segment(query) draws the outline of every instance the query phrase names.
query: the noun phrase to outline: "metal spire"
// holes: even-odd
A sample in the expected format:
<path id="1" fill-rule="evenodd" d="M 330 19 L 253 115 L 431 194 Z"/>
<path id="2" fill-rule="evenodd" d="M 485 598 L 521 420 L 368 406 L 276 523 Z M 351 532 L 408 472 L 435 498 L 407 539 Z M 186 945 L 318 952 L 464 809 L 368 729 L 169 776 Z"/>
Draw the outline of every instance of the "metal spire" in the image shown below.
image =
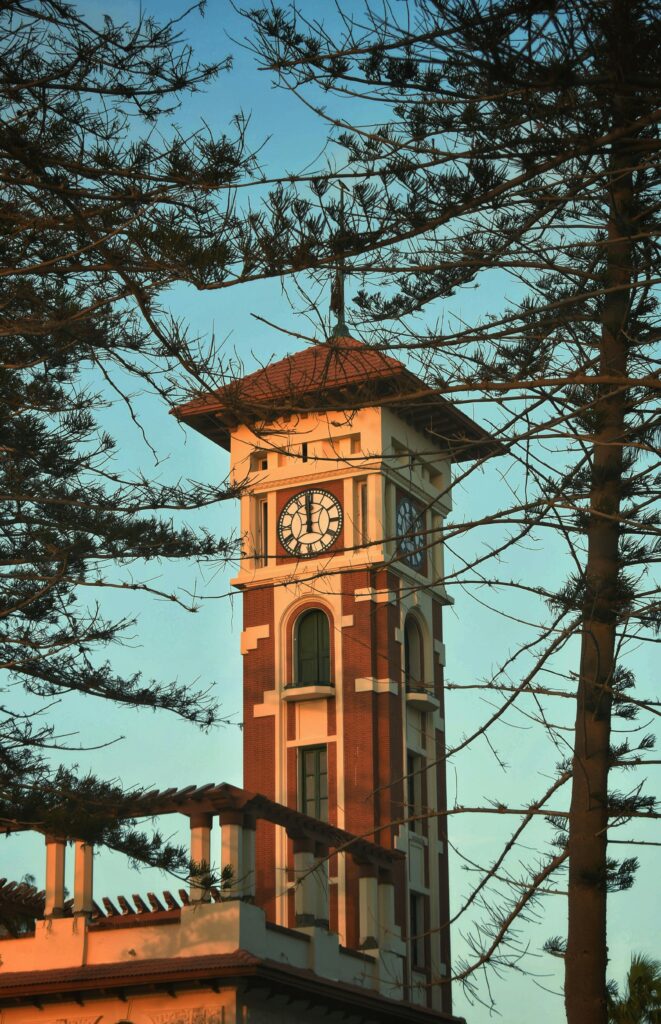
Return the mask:
<path id="1" fill-rule="evenodd" d="M 336 317 L 336 323 L 330 334 L 330 339 L 348 336 L 348 329 L 345 318 L 345 263 L 343 249 L 336 264 L 334 280 L 331 289 L 330 310 Z M 345 220 L 344 215 L 344 183 L 340 181 L 340 209 L 339 214 L 340 240 L 344 243 Z"/>

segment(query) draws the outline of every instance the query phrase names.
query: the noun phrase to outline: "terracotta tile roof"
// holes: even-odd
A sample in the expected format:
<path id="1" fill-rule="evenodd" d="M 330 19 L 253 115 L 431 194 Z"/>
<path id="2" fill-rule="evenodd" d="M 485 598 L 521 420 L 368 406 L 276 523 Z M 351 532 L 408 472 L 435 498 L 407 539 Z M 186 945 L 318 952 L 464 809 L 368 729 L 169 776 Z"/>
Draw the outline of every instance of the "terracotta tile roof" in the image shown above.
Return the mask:
<path id="1" fill-rule="evenodd" d="M 237 425 L 271 421 L 282 416 L 308 411 L 354 409 L 387 404 L 413 421 L 419 429 L 431 431 L 440 442 L 446 439 L 456 461 L 495 453 L 499 445 L 482 428 L 407 369 L 402 362 L 353 338 L 344 337 L 317 344 L 230 382 L 213 393 L 200 396 L 172 410 L 173 414 L 223 447 L 229 449 L 231 429 Z"/>
<path id="2" fill-rule="evenodd" d="M 401 362 L 352 338 L 346 337 L 315 345 L 259 369 L 220 388 L 215 394 L 195 399 L 176 410 L 176 415 L 185 416 L 187 411 L 215 408 L 224 401 L 245 403 L 254 402 L 267 407 L 276 401 L 299 401 L 301 396 L 397 375 L 406 369 Z"/>

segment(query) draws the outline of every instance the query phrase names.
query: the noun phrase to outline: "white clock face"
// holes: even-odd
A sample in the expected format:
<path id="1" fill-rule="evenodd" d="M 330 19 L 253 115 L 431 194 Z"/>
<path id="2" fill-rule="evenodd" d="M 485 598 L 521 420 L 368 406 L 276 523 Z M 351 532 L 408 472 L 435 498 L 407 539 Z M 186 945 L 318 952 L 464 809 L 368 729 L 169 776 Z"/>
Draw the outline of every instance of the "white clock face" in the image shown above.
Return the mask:
<path id="1" fill-rule="evenodd" d="M 278 531 L 280 542 L 288 553 L 297 557 L 308 558 L 322 553 L 332 546 L 341 531 L 343 518 L 341 505 L 338 499 L 330 492 L 320 489 L 307 489 L 290 498 L 282 510 L 278 524 Z"/>
<path id="2" fill-rule="evenodd" d="M 400 556 L 408 564 L 414 568 L 418 569 L 422 568 L 424 557 L 424 539 L 421 531 L 422 521 L 421 514 L 409 498 L 401 498 L 397 506 L 396 527 Z"/>

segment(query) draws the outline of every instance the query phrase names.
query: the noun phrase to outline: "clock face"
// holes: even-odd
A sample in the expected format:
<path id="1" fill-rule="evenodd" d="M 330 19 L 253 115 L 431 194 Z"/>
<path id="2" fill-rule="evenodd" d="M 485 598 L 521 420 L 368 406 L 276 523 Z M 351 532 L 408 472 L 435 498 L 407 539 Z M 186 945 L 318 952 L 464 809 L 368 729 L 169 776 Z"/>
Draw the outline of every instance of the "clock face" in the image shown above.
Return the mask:
<path id="1" fill-rule="evenodd" d="M 305 558 L 316 556 L 331 547 L 341 531 L 343 516 L 340 502 L 332 493 L 321 489 L 307 489 L 289 499 L 282 510 L 278 524 L 279 539 L 286 551 L 293 556 Z"/>
<path id="2" fill-rule="evenodd" d="M 415 569 L 421 569 L 424 559 L 424 538 L 421 530 L 422 524 L 422 515 L 410 499 L 403 497 L 398 501 L 396 519 L 396 528 L 400 558 Z"/>

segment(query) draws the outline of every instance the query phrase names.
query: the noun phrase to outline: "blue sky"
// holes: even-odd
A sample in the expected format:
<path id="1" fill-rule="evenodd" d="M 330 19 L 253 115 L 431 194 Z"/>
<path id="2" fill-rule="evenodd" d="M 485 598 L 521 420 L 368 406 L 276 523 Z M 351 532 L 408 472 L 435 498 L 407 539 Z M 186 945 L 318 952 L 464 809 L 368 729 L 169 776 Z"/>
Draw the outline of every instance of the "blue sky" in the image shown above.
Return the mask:
<path id="1" fill-rule="evenodd" d="M 155 568 L 154 585 L 194 588 L 206 598 L 195 615 L 188 615 L 169 602 L 139 599 L 124 593 L 110 595 L 103 604 L 110 614 L 137 614 L 138 622 L 126 645 L 112 654 L 119 671 L 141 670 L 149 677 L 199 681 L 200 686 L 212 685 L 231 723 L 206 735 L 165 715 L 130 711 L 80 699 L 62 706 L 59 721 L 67 731 L 72 720 L 84 744 L 115 741 L 109 746 L 77 758 L 100 773 L 145 788 L 225 781 L 241 784 L 241 716 L 240 597 L 226 597 L 231 568 L 199 573 L 195 567 Z M 273 87 L 267 74 L 258 71 L 253 57 L 239 45 L 247 28 L 227 0 L 210 0 L 205 19 L 188 18 L 186 31 L 200 60 L 212 61 L 232 52 L 236 64 L 203 94 L 188 99 L 175 120 L 189 130 L 203 119 L 219 134 L 238 110 L 250 115 L 250 131 L 264 166 L 275 173 L 294 172 L 317 159 L 325 144 L 323 126 L 292 96 Z M 292 308 L 278 281 L 245 287 L 201 294 L 185 287 L 174 288 L 168 299 L 173 313 L 184 318 L 200 336 L 221 341 L 238 353 L 247 370 L 292 348 L 292 340 L 254 319 L 256 312 L 288 328 L 312 333 Z M 514 804 L 542 794 L 558 756 L 540 730 L 522 714 L 514 713 L 493 733 L 493 741 L 509 768 L 500 769 L 485 742 L 475 744 L 448 770 L 449 800 L 468 805 L 494 798 Z M 457 604 L 447 616 L 448 680 L 458 682 L 482 681 L 530 633 L 515 620 L 534 613 L 523 597 L 460 589 L 452 593 Z M 157 400 L 140 397 L 141 418 L 152 439 L 157 438 L 161 463 L 154 471 L 150 453 L 117 408 L 107 412 L 108 422 L 120 443 L 118 458 L 167 476 L 219 481 L 228 475 L 228 454 L 178 425 Z M 540 975 L 536 978 L 512 970 L 491 981 L 501 1015 L 511 1024 L 551 1024 L 563 1018 L 558 965 L 540 950 L 546 937 L 564 932 L 565 902 L 561 896 L 547 897 L 544 920 L 525 926 L 532 958 L 523 965 Z M 621 979 L 633 949 L 657 955 L 654 863 L 649 849 L 640 847 L 641 870 L 633 892 L 612 897 L 609 910 L 612 975 Z M 457 488 L 454 498 L 456 518 L 474 518 L 506 500 L 509 467 L 492 463 Z M 473 862 L 488 863 L 499 851 L 498 838 L 508 835 L 514 821 L 465 815 L 452 819 L 450 837 Z M 558 548 L 536 539 L 511 556 L 503 569 L 515 577 L 561 581 L 565 570 Z M 132 872 L 118 857 L 106 854 L 97 858 L 96 892 L 109 895 L 167 887 L 172 883 Z M 455 691 L 448 696 L 447 725 L 451 744 L 486 718 L 493 708 L 485 696 Z M 14 877 L 29 868 L 40 880 L 42 869 L 40 843 L 30 836 L 9 839 L 3 848 L 2 874 Z M 503 282 L 494 276 L 475 289 L 455 297 L 448 309 L 467 319 L 503 303 Z M 142 8 L 162 19 L 183 9 L 179 2 L 144 3 L 83 3 L 92 18 L 107 10 L 117 20 L 133 20 Z M 238 504 L 230 502 L 197 518 L 223 536 L 238 529 Z M 452 902 L 455 911 L 474 878 L 455 855 L 452 864 Z M 486 1008 L 468 1006 L 457 986 L 455 1009 L 474 1024 L 490 1019 Z M 654 681 L 651 653 L 637 652 L 635 658 L 643 690 Z M 302 7 L 312 17 L 332 11 L 332 5 L 304 0 Z M 530 848 L 548 841 L 548 829 L 540 824 L 526 841 Z M 461 923 L 454 934 L 454 953 L 464 952 Z M 521 862 L 535 862 L 534 849 L 520 849 Z M 571 701 L 556 711 L 571 723 Z M 566 667 L 576 665 L 575 646 L 566 653 Z M 650 828 L 635 829 L 638 838 L 652 838 Z M 484 407 L 475 406 L 475 418 L 484 418 Z M 481 539 L 462 542 L 466 552 Z"/>

